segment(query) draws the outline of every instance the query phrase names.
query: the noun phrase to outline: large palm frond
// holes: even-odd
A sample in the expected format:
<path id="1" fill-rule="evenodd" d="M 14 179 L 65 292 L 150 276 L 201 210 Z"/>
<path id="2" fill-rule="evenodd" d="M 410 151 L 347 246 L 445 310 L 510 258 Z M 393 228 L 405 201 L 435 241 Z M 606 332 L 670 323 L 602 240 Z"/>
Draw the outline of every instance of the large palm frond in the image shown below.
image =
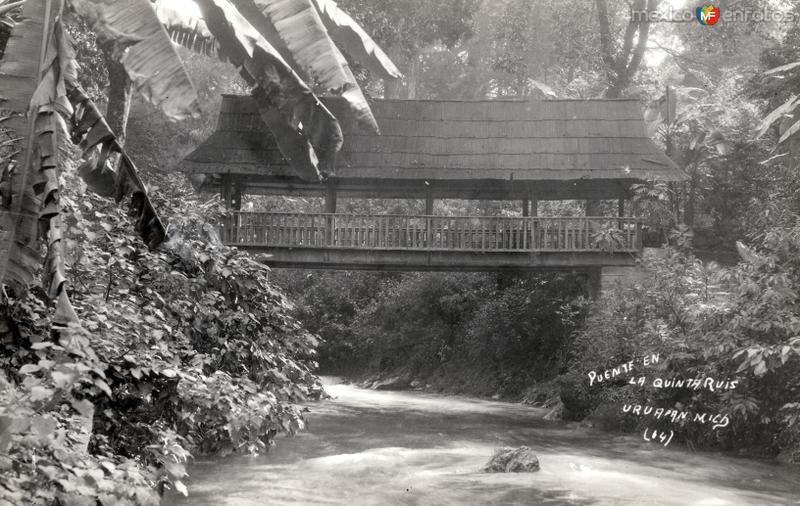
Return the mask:
<path id="1" fill-rule="evenodd" d="M 248 19 L 257 19 L 260 15 L 270 21 L 259 25 L 271 26 L 303 71 L 311 80 L 329 92 L 344 97 L 354 114 L 357 121 L 372 131 L 378 131 L 378 127 L 367 102 L 346 60 L 330 37 L 314 5 L 313 0 L 231 0 Z M 261 30 L 262 35 L 267 35 Z"/>
<path id="2" fill-rule="evenodd" d="M 314 0 L 315 6 L 331 38 L 342 46 L 351 57 L 377 76 L 384 79 L 397 79 L 403 76 L 391 60 L 385 53 L 356 21 L 347 13 L 340 8 L 334 0 Z"/>
<path id="3" fill-rule="evenodd" d="M 330 171 L 337 153 L 342 143 L 342 133 L 337 121 L 327 108 L 321 103 L 299 76 L 283 59 L 278 51 L 262 37 L 228 0 L 197 0 L 207 27 L 217 40 L 220 53 L 239 69 L 243 77 L 254 87 L 253 94 L 259 107 L 259 112 L 274 136 L 282 154 L 301 178 L 308 180 L 320 180 L 320 170 Z"/>
<path id="4" fill-rule="evenodd" d="M 170 42 L 169 36 L 162 25 L 149 0 L 116 0 L 112 3 L 105 0 L 70 0 L 70 4 L 77 13 L 91 24 L 99 39 L 113 43 L 115 55 L 123 65 L 135 88 L 147 99 L 162 109 L 169 117 L 178 119 L 199 114 L 199 105 L 196 92 L 177 52 Z"/>
<path id="5" fill-rule="evenodd" d="M 0 278 L 13 285 L 27 286 L 31 282 L 33 268 L 41 262 L 37 236 L 40 201 L 33 192 L 31 184 L 31 169 L 39 136 L 35 130 L 36 122 L 28 120 L 29 115 L 39 113 L 31 107 L 32 90 L 38 89 L 40 77 L 48 68 L 46 53 L 51 31 L 60 6 L 54 1 L 26 2 L 23 8 L 22 21 L 15 26 L 7 43 L 4 59 L 0 63 L 0 106 L 10 117 L 4 123 L 16 140 L 15 151 L 21 155 L 15 160 L 8 160 L 2 174 L 2 207 L 0 211 Z"/>

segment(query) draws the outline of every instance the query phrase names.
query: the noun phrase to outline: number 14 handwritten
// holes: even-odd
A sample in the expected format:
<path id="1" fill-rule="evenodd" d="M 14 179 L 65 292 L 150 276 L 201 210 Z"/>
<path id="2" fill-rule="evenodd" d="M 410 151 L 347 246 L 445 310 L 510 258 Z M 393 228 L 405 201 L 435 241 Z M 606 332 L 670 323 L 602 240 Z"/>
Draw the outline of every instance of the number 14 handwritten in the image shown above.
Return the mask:
<path id="1" fill-rule="evenodd" d="M 643 437 L 645 441 L 651 442 L 651 441 L 663 444 L 665 447 L 669 445 L 674 435 L 674 431 L 670 430 L 668 434 L 666 432 L 660 431 L 656 429 L 651 430 L 647 427 L 644 432 Z"/>

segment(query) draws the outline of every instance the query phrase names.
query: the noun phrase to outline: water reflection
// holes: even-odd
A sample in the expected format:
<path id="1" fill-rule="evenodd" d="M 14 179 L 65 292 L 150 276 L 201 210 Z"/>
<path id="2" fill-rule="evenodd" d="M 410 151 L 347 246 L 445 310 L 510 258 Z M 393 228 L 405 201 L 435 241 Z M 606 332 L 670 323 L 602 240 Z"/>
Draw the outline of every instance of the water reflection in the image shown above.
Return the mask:
<path id="1" fill-rule="evenodd" d="M 168 497 L 167 504 L 218 505 L 345 504 L 349 505 L 546 504 L 682 505 L 800 504 L 800 481 L 796 470 L 774 464 L 706 453 L 693 454 L 679 449 L 650 446 L 636 437 L 608 435 L 541 420 L 544 411 L 519 405 L 417 393 L 364 390 L 330 381 L 327 390 L 335 399 L 311 405 L 309 430 L 291 440 L 280 439 L 268 455 L 253 458 L 235 457 L 212 462 L 197 462 L 191 469 L 190 498 Z M 536 474 L 486 474 L 478 472 L 498 446 L 516 446 L 525 444 L 536 450 L 543 468 Z"/>

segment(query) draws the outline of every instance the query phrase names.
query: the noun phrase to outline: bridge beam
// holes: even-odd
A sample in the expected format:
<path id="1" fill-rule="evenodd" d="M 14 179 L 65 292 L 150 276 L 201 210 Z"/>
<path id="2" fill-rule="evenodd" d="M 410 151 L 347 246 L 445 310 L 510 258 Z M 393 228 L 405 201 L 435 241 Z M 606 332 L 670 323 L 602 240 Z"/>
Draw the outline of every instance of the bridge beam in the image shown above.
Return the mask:
<path id="1" fill-rule="evenodd" d="M 620 267 L 631 267 L 636 265 L 636 256 L 628 253 L 576 252 L 547 252 L 525 253 L 500 252 L 480 253 L 461 251 L 410 251 L 307 248 L 263 247 L 240 244 L 239 249 L 266 254 L 260 260 L 272 268 L 298 268 L 340 270 L 421 271 L 500 271 L 512 270 L 533 271 L 546 271 L 550 270 L 594 272 L 595 278 L 591 278 L 595 291 L 599 292 L 601 267 L 611 266 Z"/>

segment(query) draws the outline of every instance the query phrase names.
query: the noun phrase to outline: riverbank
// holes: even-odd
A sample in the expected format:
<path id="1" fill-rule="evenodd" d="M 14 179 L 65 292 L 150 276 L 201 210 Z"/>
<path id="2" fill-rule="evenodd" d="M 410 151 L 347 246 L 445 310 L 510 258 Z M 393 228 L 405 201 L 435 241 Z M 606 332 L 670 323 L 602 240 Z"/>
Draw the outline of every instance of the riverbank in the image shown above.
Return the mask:
<path id="1" fill-rule="evenodd" d="M 558 404 L 560 391 L 556 380 L 538 381 L 532 378 L 513 376 L 503 378 L 489 370 L 473 364 L 451 364 L 445 364 L 427 374 L 415 374 L 403 369 L 379 373 L 366 373 L 343 380 L 359 387 L 376 390 L 403 391 L 416 391 L 429 393 L 467 396 L 480 399 L 520 403 L 538 407 L 551 407 Z"/>

